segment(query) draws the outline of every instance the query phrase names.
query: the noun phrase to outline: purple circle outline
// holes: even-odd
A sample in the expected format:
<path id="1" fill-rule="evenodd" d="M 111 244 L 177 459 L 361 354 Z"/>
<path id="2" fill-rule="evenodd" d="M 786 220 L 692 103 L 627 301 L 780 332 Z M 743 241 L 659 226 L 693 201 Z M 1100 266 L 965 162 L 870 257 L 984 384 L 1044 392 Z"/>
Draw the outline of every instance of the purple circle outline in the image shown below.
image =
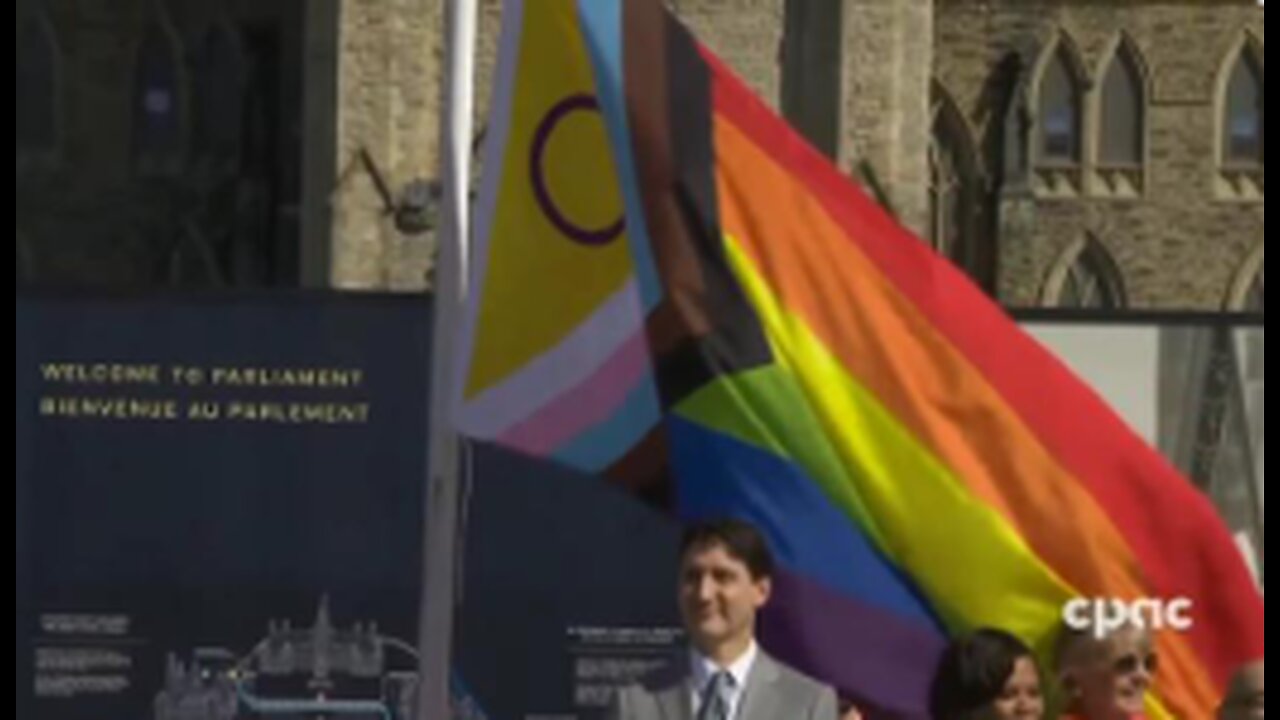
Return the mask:
<path id="1" fill-rule="evenodd" d="M 544 157 L 553 129 L 569 114 L 579 111 L 600 112 L 599 104 L 595 97 L 587 94 L 571 95 L 556 104 L 542 120 L 535 134 L 530 169 L 533 188 L 538 202 L 544 213 L 561 233 L 578 243 L 590 246 L 602 246 L 608 244 L 622 234 L 625 224 L 625 215 L 611 225 L 598 229 L 584 228 L 575 224 L 565 217 L 555 205 L 542 172 Z"/>

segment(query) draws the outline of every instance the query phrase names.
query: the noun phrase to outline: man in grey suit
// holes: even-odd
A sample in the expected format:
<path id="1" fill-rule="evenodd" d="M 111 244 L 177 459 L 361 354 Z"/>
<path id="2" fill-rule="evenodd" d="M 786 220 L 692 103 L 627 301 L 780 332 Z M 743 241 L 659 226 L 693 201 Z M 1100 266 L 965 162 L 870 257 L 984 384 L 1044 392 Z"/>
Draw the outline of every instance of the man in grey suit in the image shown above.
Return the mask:
<path id="1" fill-rule="evenodd" d="M 611 710 L 610 720 L 837 720 L 835 692 L 770 657 L 755 643 L 756 616 L 769 600 L 772 588 L 773 561 L 765 540 L 754 527 L 736 520 L 723 520 L 699 524 L 687 529 L 682 543 L 679 582 L 679 605 L 691 645 L 688 656 L 641 684 L 621 689 Z"/>

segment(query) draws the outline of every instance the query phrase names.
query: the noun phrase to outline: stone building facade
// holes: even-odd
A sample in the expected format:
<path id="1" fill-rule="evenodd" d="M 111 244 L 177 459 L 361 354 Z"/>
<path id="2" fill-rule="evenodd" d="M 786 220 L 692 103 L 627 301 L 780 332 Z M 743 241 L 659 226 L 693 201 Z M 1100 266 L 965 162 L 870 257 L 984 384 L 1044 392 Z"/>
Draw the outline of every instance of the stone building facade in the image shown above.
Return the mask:
<path id="1" fill-rule="evenodd" d="M 1156 309 L 1263 309 L 1265 257 L 1264 11 L 1253 0 L 670 0 L 689 26 L 816 144 L 1007 305 Z M 84 286 L 296 286 L 413 290 L 426 286 L 433 252 L 429 220 L 405 212 L 407 191 L 435 176 L 442 49 L 442 0 L 17 0 L 16 10 L 16 275 L 19 282 Z M 501 0 L 481 0 L 479 99 L 486 99 L 501 14 Z"/>
<path id="2" fill-rule="evenodd" d="M 1214 309 L 1245 307 L 1255 278 L 1261 286 L 1264 233 L 1264 124 L 1259 91 L 1252 119 L 1232 97 L 1244 100 L 1254 76 L 1261 92 L 1265 34 L 1263 12 L 1254 2 L 1062 2 L 939 0 L 935 7 L 935 136 L 959 158 L 957 178 L 992 216 L 964 219 L 977 242 L 996 246 L 980 256 L 995 258 L 998 296 L 1009 306 L 1068 305 Z M 1050 125 L 1069 108 L 1073 146 L 1060 156 L 1046 150 Z M 1055 104 L 1051 97 L 1066 77 L 1066 102 Z M 1091 282 L 1099 288 L 1091 297 L 1080 297 Z"/>

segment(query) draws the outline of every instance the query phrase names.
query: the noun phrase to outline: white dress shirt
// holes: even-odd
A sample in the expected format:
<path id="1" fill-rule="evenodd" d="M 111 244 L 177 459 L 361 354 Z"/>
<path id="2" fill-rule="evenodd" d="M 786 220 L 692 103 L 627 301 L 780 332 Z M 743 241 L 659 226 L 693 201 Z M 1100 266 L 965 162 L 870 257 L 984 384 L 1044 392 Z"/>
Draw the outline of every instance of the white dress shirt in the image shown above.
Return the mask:
<path id="1" fill-rule="evenodd" d="M 734 680 L 729 697 L 730 718 L 737 718 L 749 674 L 759 654 L 758 648 L 753 639 L 746 652 L 724 668 L 695 650 L 690 650 L 691 658 L 691 699 L 694 718 L 700 712 L 708 684 L 718 672 L 727 671 Z"/>

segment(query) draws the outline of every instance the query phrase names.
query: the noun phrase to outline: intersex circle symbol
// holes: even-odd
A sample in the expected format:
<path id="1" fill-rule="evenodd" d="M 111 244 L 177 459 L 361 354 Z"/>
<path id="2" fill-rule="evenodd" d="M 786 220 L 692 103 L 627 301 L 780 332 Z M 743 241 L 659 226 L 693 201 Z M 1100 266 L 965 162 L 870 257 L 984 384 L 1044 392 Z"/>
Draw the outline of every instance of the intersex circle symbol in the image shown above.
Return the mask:
<path id="1" fill-rule="evenodd" d="M 625 216 L 618 218 L 616 222 L 602 228 L 585 228 L 571 221 L 556 205 L 548 188 L 544 168 L 545 157 L 550 138 L 558 124 L 574 112 L 590 112 L 600 115 L 599 104 L 595 97 L 585 94 L 578 94 L 566 98 L 555 105 L 542 120 L 535 133 L 531 159 L 531 179 L 536 198 L 542 210 L 557 229 L 575 242 L 590 246 L 605 246 L 622 234 L 625 223 Z"/>

